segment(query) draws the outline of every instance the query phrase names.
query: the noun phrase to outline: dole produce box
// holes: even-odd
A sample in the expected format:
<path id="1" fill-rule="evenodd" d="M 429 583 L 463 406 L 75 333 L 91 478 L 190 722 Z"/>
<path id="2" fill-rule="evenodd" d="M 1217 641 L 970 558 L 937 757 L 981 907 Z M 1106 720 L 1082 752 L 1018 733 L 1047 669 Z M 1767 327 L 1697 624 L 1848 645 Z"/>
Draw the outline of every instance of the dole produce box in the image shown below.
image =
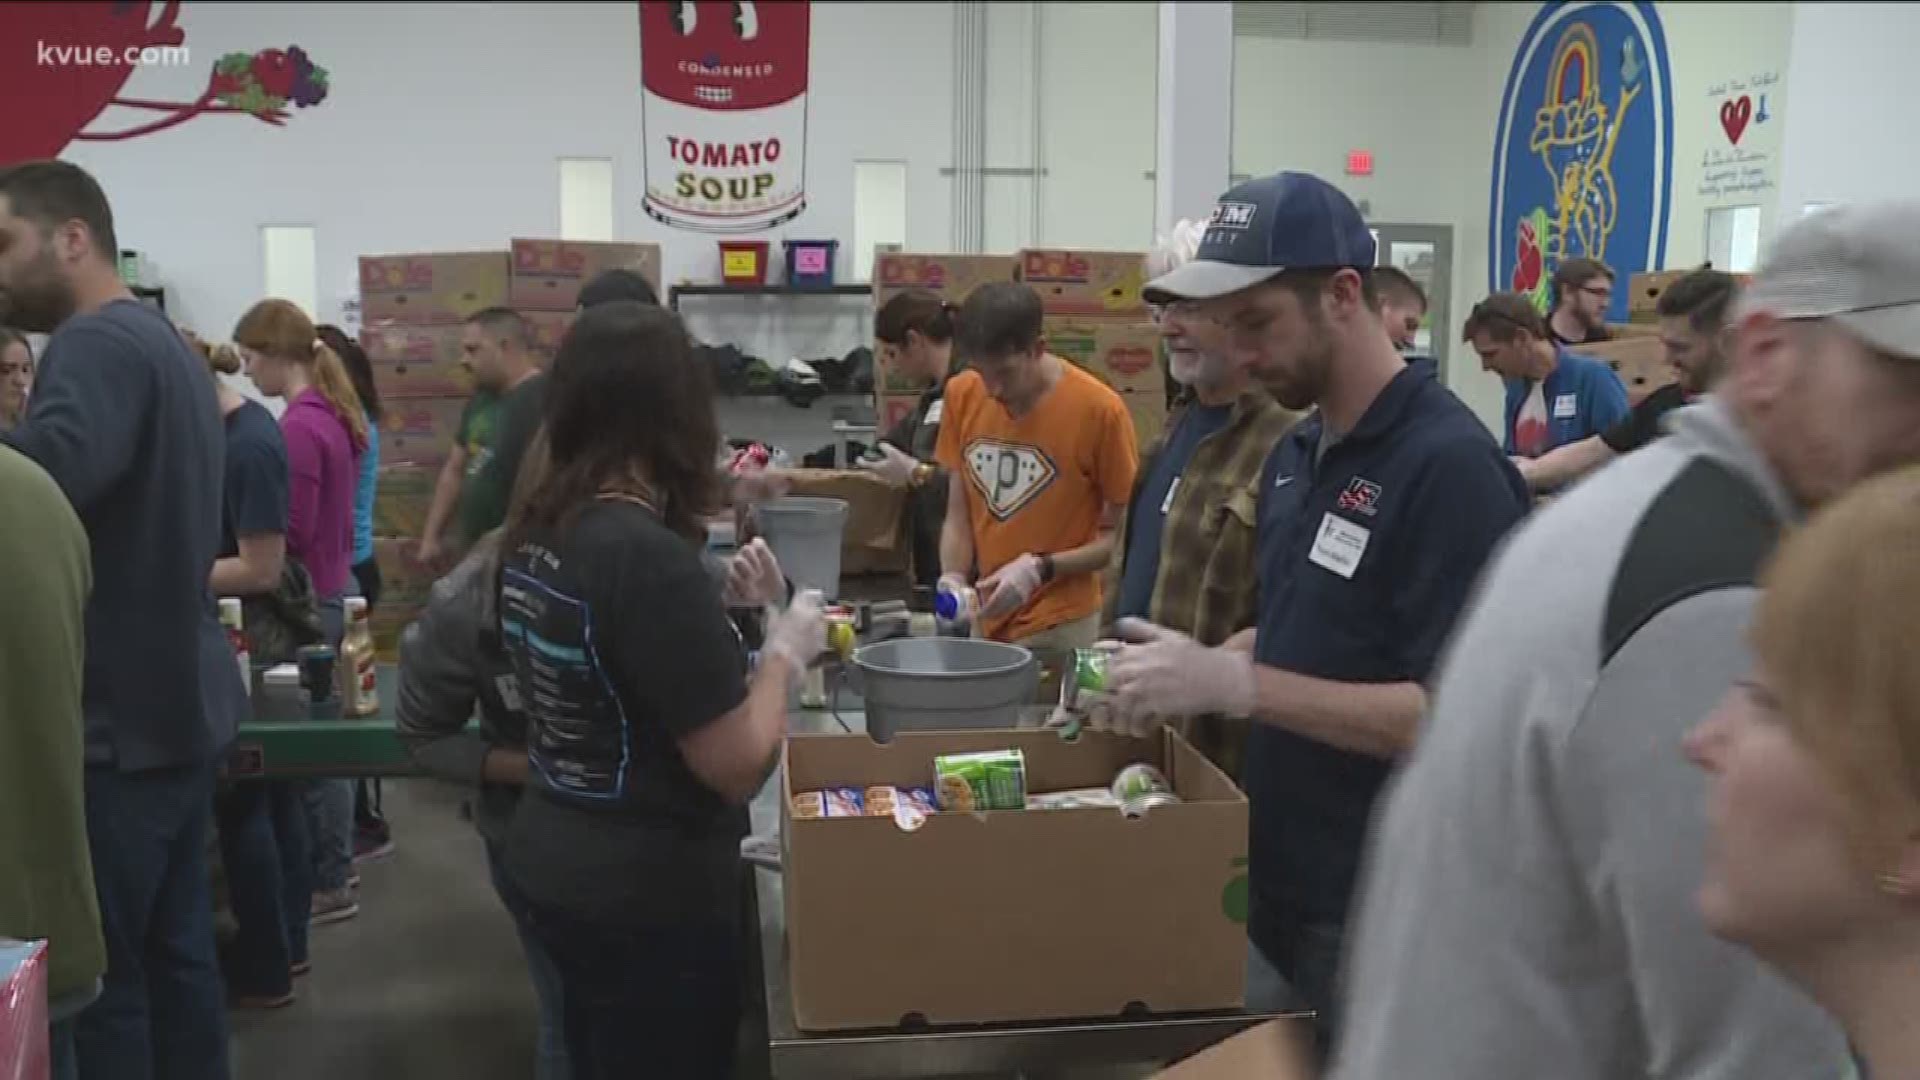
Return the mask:
<path id="1" fill-rule="evenodd" d="M 372 364 L 375 382 L 382 398 L 467 396 L 473 389 L 471 375 L 463 361 L 464 324 L 422 325 L 386 320 L 368 324 L 361 332 L 361 342 Z"/>
<path id="2" fill-rule="evenodd" d="M 1231 780 L 1169 728 L 1149 740 L 1086 732 L 1069 742 L 1054 730 L 899 731 L 882 744 L 863 732 L 789 736 L 783 776 L 783 872 L 791 996 L 797 1026 L 803 1031 L 891 1028 L 914 1016 L 932 1025 L 1123 1017 L 1139 1007 L 1160 1014 L 1238 1008 L 1244 1001 L 1247 889 L 1247 801 Z M 1136 792 L 1137 764 L 1157 770 L 1158 794 L 1127 806 L 1113 788 Z M 972 775 L 952 754 L 982 763 Z M 936 792 L 943 810 L 926 806 Z"/>
<path id="3" fill-rule="evenodd" d="M 371 325 L 387 320 L 417 324 L 457 324 L 478 311 L 507 304 L 510 266 L 507 252 L 456 253 L 365 256 L 360 259 L 360 287 L 363 323 Z"/>
<path id="4" fill-rule="evenodd" d="M 383 463 L 408 464 L 436 469 L 445 461 L 457 438 L 460 420 L 469 398 L 399 398 L 383 403 L 385 414 L 381 424 L 381 456 Z"/>
<path id="5" fill-rule="evenodd" d="M 588 282 L 608 269 L 631 269 L 645 278 L 659 296 L 661 292 L 661 252 L 658 244 L 642 243 L 515 239 L 511 241 L 512 269 L 508 300 L 515 309 L 572 312 L 578 307 L 578 292 Z"/>
<path id="6" fill-rule="evenodd" d="M 1006 282 L 1015 280 L 1015 262 L 1013 256 L 972 254 L 929 254 L 894 252 L 883 252 L 876 255 L 872 276 L 876 310 L 896 293 L 910 289 L 921 289 L 931 292 L 955 305 L 961 304 L 974 289 L 989 282 Z"/>
<path id="7" fill-rule="evenodd" d="M 377 656 L 388 663 L 397 660 L 400 636 L 426 605 L 435 578 L 431 571 L 420 566 L 416 557 L 418 542 L 414 539 L 376 538 L 374 542 L 376 563 L 382 576 L 382 596 L 369 614 Z"/>
<path id="8" fill-rule="evenodd" d="M 418 537 L 424 534 L 425 523 L 440 470 L 438 466 L 419 464 L 383 462 L 379 468 L 376 483 L 376 496 L 373 512 L 373 528 L 375 536 Z"/>
<path id="9" fill-rule="evenodd" d="M 537 362 L 542 366 L 548 365 L 557 353 L 561 343 L 576 317 L 575 311 L 555 311 L 523 310 L 519 312 L 528 322 L 532 333 Z"/>
<path id="10" fill-rule="evenodd" d="M 1122 392 L 1120 395 L 1132 419 L 1138 448 L 1144 450 L 1155 442 L 1162 434 L 1169 416 L 1169 408 L 1164 390 Z"/>
<path id="11" fill-rule="evenodd" d="M 1060 315 L 1146 319 L 1147 311 L 1142 292 L 1145 282 L 1145 254 L 1137 252 L 1106 252 L 1059 249 L 1026 249 L 1018 254 L 1018 278 L 1040 294 L 1044 310 L 1050 315 Z"/>
<path id="12" fill-rule="evenodd" d="M 1051 351 L 1087 370 L 1116 390 L 1165 392 L 1165 375 L 1160 356 L 1160 336 L 1156 327 L 1147 322 L 1052 318 L 1046 321 L 1046 339 Z"/>

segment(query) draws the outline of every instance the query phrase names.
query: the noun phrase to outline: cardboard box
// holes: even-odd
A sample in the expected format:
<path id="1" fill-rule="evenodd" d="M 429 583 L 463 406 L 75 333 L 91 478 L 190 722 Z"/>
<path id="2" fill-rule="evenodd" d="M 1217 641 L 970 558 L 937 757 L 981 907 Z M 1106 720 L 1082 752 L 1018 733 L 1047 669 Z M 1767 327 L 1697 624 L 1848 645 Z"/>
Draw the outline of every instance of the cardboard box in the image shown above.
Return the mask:
<path id="1" fill-rule="evenodd" d="M 876 310 L 895 293 L 909 289 L 925 289 L 958 306 L 979 285 L 991 282 L 1009 282 L 1015 280 L 1015 259 L 1006 255 L 955 254 L 934 254 L 883 252 L 877 254 L 872 273 Z"/>
<path id="2" fill-rule="evenodd" d="M 543 311 L 531 310 L 519 312 L 529 323 L 533 333 L 535 351 L 538 355 L 538 362 L 543 366 L 549 364 L 558 351 L 560 344 L 576 317 L 575 311 Z"/>
<path id="3" fill-rule="evenodd" d="M 1159 438 L 1163 432 L 1170 412 L 1164 390 L 1122 392 L 1120 396 L 1125 403 L 1132 418 L 1138 447 L 1144 450 Z"/>
<path id="4" fill-rule="evenodd" d="M 369 614 L 376 651 L 380 659 L 390 662 L 397 660 L 399 637 L 426 605 L 434 579 L 433 575 L 419 566 L 416 560 L 417 540 L 377 536 L 374 542 L 376 562 L 382 577 L 382 597 Z"/>
<path id="5" fill-rule="evenodd" d="M 1019 279 L 1038 291 L 1047 314 L 1116 317 L 1145 319 L 1146 306 L 1141 294 L 1145 283 L 1145 257 L 1143 253 L 1082 251 L 1055 249 L 1027 249 L 1019 253 Z"/>
<path id="6" fill-rule="evenodd" d="M 842 539 L 841 577 L 905 571 L 911 552 L 905 533 L 905 491 L 893 488 L 873 474 L 863 470 L 799 469 L 793 471 L 791 495 L 843 499 L 850 505 Z"/>
<path id="7" fill-rule="evenodd" d="M 1305 1020 L 1272 1020 L 1221 1042 L 1155 1075 L 1154 1080 L 1310 1080 L 1315 1076 L 1310 1028 Z"/>
<path id="8" fill-rule="evenodd" d="M 438 466 L 417 465 L 406 463 L 389 464 L 383 463 L 378 472 L 372 525 L 376 536 L 422 537 L 440 470 Z"/>
<path id="9" fill-rule="evenodd" d="M 1634 337 L 1657 337 L 1659 333 L 1659 327 L 1657 323 L 1633 323 L 1609 323 L 1606 328 L 1612 340 L 1617 340 Z"/>
<path id="10" fill-rule="evenodd" d="M 1630 323 L 1646 324 L 1658 322 L 1657 302 L 1660 296 L 1668 286 L 1694 272 L 1697 268 L 1636 273 L 1630 276 L 1628 306 Z M 1743 273 L 1731 275 L 1743 286 L 1750 283 L 1752 275 Z"/>
<path id="11" fill-rule="evenodd" d="M 460 420 L 469 399 L 465 397 L 399 398 L 386 403 L 381 428 L 381 456 L 383 462 L 396 465 L 407 464 L 437 469 L 446 459 L 458 435 Z"/>
<path id="12" fill-rule="evenodd" d="M 1118 320 L 1072 319 L 1055 318 L 1047 320 L 1045 329 L 1048 346 L 1057 355 L 1074 362 L 1117 390 L 1165 392 L 1166 378 L 1161 357 L 1161 340 L 1158 329 L 1150 323 Z"/>
<path id="13" fill-rule="evenodd" d="M 515 239 L 511 241 L 512 268 L 508 302 L 516 309 L 573 312 L 577 307 L 579 289 L 603 271 L 620 268 L 637 271 L 651 284 L 664 303 L 665 296 L 661 288 L 661 252 L 658 244 L 644 243 Z"/>
<path id="14" fill-rule="evenodd" d="M 785 752 L 784 881 L 792 1001 L 799 1028 L 816 1031 L 895 1026 L 911 1014 L 936 1024 L 1117 1016 L 1136 1003 L 1156 1013 L 1236 1008 L 1244 1001 L 1247 802 L 1229 779 L 1170 729 L 1147 741 L 1087 732 L 1070 744 L 1050 730 L 903 732 L 881 745 L 863 733 L 790 736 Z M 905 832 L 890 818 L 792 819 L 791 795 L 832 786 L 929 785 L 936 754 L 1007 748 L 1024 751 L 1030 792 L 1107 785 L 1125 765 L 1144 759 L 1161 767 L 1183 800 L 1134 820 L 1108 808 L 931 815 L 917 831 Z"/>
<path id="15" fill-rule="evenodd" d="M 877 398 L 876 409 L 876 419 L 879 435 L 884 436 L 917 408 L 920 394 L 882 394 Z"/>
<path id="16" fill-rule="evenodd" d="M 1656 389 L 1674 381 L 1676 376 L 1667 358 L 1665 347 L 1658 337 L 1636 335 L 1607 342 L 1585 344 L 1572 348 L 1572 352 L 1604 361 L 1618 374 L 1627 391 L 1630 402 L 1636 404 Z"/>
<path id="17" fill-rule="evenodd" d="M 472 392 L 472 377 L 463 362 L 464 325 L 418 325 L 389 320 L 369 324 L 361 331 L 361 342 L 371 362 L 376 386 L 383 398 L 465 396 Z"/>
<path id="18" fill-rule="evenodd" d="M 482 309 L 507 304 L 510 260 L 506 252 L 457 253 L 372 256 L 360 258 L 360 286 L 363 322 L 370 325 L 387 319 L 420 325 L 456 324 Z"/>

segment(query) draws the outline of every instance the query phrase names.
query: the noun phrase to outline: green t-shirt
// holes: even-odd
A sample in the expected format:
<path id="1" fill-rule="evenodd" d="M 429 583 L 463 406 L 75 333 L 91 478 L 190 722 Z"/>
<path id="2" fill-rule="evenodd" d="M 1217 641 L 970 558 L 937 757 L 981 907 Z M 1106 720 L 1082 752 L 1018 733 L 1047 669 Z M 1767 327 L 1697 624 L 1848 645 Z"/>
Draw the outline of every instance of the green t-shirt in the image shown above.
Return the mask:
<path id="1" fill-rule="evenodd" d="M 459 510 L 461 534 L 466 544 L 470 545 L 501 522 L 505 508 L 505 493 L 490 489 L 491 470 L 487 467 L 494 453 L 501 399 L 490 393 L 477 391 L 469 401 L 461 417 L 457 441 L 466 452 L 466 465 Z"/>
<path id="2" fill-rule="evenodd" d="M 85 651 L 84 612 L 92 586 L 90 545 L 85 529 L 59 487 L 36 463 L 8 446 L 0 445 L 0 567 L 6 567 L 4 617 L 0 617 L 0 867 L 0 935 L 50 941 L 49 996 L 58 998 L 86 991 L 103 972 L 106 959 L 89 853 L 83 794 L 83 667 Z"/>

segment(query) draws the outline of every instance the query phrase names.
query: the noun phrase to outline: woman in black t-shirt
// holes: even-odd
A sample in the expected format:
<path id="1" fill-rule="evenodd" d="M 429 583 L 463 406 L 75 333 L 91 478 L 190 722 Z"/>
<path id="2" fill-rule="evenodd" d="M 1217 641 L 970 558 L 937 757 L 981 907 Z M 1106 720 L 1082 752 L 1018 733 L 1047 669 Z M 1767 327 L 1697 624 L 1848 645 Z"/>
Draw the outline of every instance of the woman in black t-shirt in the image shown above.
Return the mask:
<path id="1" fill-rule="evenodd" d="M 706 368 L 692 361 L 688 337 L 672 312 L 627 300 L 599 305 L 579 316 L 553 362 L 543 409 L 550 471 L 507 522 L 499 587 L 500 630 L 528 718 L 529 780 L 505 840 L 506 875 L 561 976 L 566 1040 L 576 1078 L 710 1078 L 730 1075 L 742 1004 L 739 841 L 748 827 L 744 805 L 767 779 L 783 734 L 790 683 L 825 646 L 825 629 L 817 596 L 802 596 L 773 621 L 755 674 L 702 558 L 705 516 L 725 500 L 713 467 L 719 443 Z"/>

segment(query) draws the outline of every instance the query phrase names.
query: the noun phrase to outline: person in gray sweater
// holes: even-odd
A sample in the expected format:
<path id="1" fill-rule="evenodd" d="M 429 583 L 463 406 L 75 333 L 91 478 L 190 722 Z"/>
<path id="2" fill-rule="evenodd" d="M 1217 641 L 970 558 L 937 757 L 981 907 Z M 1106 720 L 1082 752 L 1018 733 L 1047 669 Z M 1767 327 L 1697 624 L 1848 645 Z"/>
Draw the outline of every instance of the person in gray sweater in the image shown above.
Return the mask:
<path id="1" fill-rule="evenodd" d="M 1671 436 L 1598 472 L 1519 529 L 1478 587 L 1478 599 L 1449 645 L 1418 746 L 1378 819 L 1343 988 L 1347 1019 L 1331 1075 L 1339 1080 L 1814 1080 L 1844 1075 L 1849 1063 L 1842 1033 L 1807 997 L 1742 950 L 1711 935 L 1694 906 L 1703 873 L 1705 782 L 1679 752 L 1685 734 L 1752 666 L 1744 637 L 1760 570 L 1780 537 L 1812 510 L 1868 477 L 1920 457 L 1920 203 L 1840 207 L 1801 219 L 1783 232 L 1744 299 L 1730 369 L 1717 393 L 1671 418 Z"/>

